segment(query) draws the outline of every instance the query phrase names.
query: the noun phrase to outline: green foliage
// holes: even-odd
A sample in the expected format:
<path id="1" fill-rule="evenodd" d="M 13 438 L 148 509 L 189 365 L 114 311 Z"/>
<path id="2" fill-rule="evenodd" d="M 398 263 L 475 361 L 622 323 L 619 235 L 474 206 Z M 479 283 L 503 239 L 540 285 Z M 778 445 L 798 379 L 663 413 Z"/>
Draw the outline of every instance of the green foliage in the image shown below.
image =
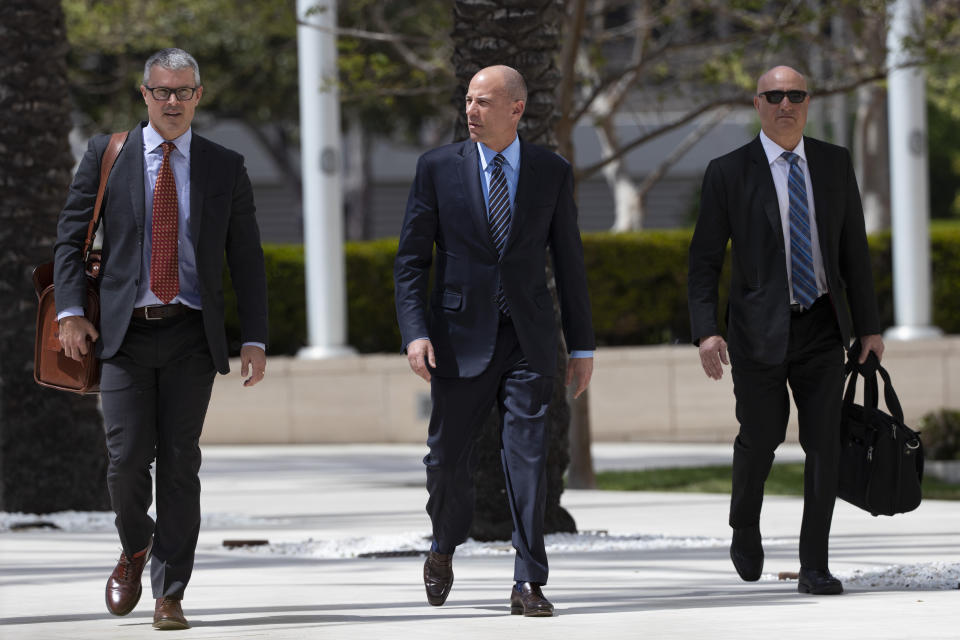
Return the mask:
<path id="1" fill-rule="evenodd" d="M 686 296 L 687 256 L 691 230 L 674 230 L 616 234 L 591 232 L 582 236 L 597 344 L 603 346 L 684 343 L 690 340 Z M 393 352 L 399 349 L 400 338 L 396 323 L 393 290 L 392 267 L 397 248 L 396 238 L 367 242 L 347 242 L 345 252 L 349 344 L 361 352 Z M 303 249 L 299 246 L 267 245 L 265 251 L 270 311 L 270 353 L 291 355 L 306 343 L 306 327 Z M 960 334 L 960 227 L 936 225 L 931 232 L 933 323 L 948 333 Z M 891 237 L 888 231 L 870 237 L 871 257 L 882 327 L 893 324 Z M 233 351 L 239 350 L 239 331 L 233 294 L 226 282 L 227 325 Z M 720 314 L 722 319 L 729 277 L 726 265 L 720 279 Z"/>
<path id="2" fill-rule="evenodd" d="M 604 471 L 596 474 L 598 489 L 626 491 L 669 491 L 684 492 L 729 493 L 731 489 L 732 468 L 729 464 L 716 466 L 652 469 L 636 471 Z M 803 495 L 803 465 L 796 463 L 774 465 L 765 484 L 766 494 L 791 495 Z"/>
<path id="3" fill-rule="evenodd" d="M 348 311 L 348 342 L 360 352 L 400 352 L 401 339 L 396 319 L 394 298 L 393 265 L 398 245 L 397 238 L 367 242 L 346 243 L 346 260 Z"/>
<path id="4" fill-rule="evenodd" d="M 348 326 L 348 343 L 362 353 L 399 351 L 401 340 L 394 310 L 393 281 L 393 262 L 397 249 L 397 239 L 389 239 L 370 242 L 348 242 L 345 246 L 346 285 Z M 277 245 L 264 245 L 265 266 L 268 286 L 269 342 L 268 350 L 272 354 L 294 354 L 307 343 L 305 264 L 303 246 Z M 232 353 L 238 353 L 241 342 L 239 320 L 236 313 L 236 297 L 229 278 L 229 271 L 224 269 L 225 306 L 227 311 L 226 327 Z"/>
<path id="5" fill-rule="evenodd" d="M 146 117 L 139 89 L 145 60 L 158 49 L 175 46 L 185 49 L 198 60 L 204 87 L 202 115 L 207 113 L 236 118 L 253 125 L 277 126 L 290 141 L 298 136 L 299 120 L 296 7 L 294 0 L 206 0 L 189 4 L 170 0 L 63 0 L 71 49 L 69 60 L 72 97 L 94 130 L 121 130 Z M 451 88 L 449 32 L 453 14 L 446 0 L 353 0 L 337 3 L 339 26 L 352 31 L 338 36 L 340 83 L 344 119 L 359 119 L 369 132 L 390 133 L 397 129 L 408 134 L 447 107 Z M 397 53 L 401 46 L 408 56 Z"/>
<path id="6" fill-rule="evenodd" d="M 687 251 L 690 239 L 690 231 L 653 231 L 615 234 L 609 233 L 583 235 L 585 261 L 592 304 L 594 328 L 599 343 L 608 345 L 669 343 L 689 334 L 689 320 L 685 299 L 674 293 L 686 291 L 687 265 Z"/>
<path id="7" fill-rule="evenodd" d="M 388 134 L 397 131 L 412 139 L 425 121 L 441 114 L 450 115 L 450 99 L 453 89 L 453 73 L 449 62 L 452 51 L 448 35 L 452 27 L 451 3 L 447 0 L 352 0 L 339 3 L 338 23 L 343 28 L 378 32 L 390 40 L 360 37 L 347 31 L 338 37 L 338 64 L 340 72 L 342 108 L 345 119 L 360 119 L 368 133 Z"/>
<path id="8" fill-rule="evenodd" d="M 597 488 L 604 490 L 718 493 L 730 494 L 732 469 L 728 466 L 718 466 L 657 469 L 634 471 L 604 471 L 596 474 Z M 803 463 L 774 464 L 764 487 L 765 495 L 793 495 L 798 496 L 803 494 Z M 935 477 L 925 475 L 922 490 L 924 499 L 960 500 L 960 485 L 948 483 Z"/>
<path id="9" fill-rule="evenodd" d="M 956 410 L 942 409 L 938 411 L 925 414 L 918 423 L 917 428 L 921 433 L 924 450 L 927 458 L 933 460 L 960 460 L 960 411 Z"/>
<path id="10" fill-rule="evenodd" d="M 203 110 L 262 123 L 281 121 L 294 123 L 298 120 L 296 28 L 294 2 L 261 0 L 239 3 L 229 0 L 208 0 L 192 3 L 175 2 L 171 0 L 63 0 L 71 51 L 69 58 L 71 91 L 78 107 L 92 120 L 95 130 L 124 130 L 146 115 L 138 88 L 142 80 L 143 64 L 153 52 L 166 47 L 180 47 L 191 53 L 198 61 L 204 86 Z"/>

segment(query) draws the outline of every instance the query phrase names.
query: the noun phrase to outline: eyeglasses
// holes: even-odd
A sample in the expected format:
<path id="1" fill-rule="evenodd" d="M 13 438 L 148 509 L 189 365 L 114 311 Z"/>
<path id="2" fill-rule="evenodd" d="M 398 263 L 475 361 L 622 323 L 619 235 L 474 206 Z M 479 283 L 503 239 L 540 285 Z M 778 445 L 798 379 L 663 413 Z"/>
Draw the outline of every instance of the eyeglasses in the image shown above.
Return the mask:
<path id="1" fill-rule="evenodd" d="M 190 100 L 194 95 L 197 87 L 182 87 L 174 89 L 166 87 L 152 87 L 146 86 L 155 100 L 162 101 L 167 101 L 172 93 L 175 95 L 178 101 L 184 102 Z"/>
<path id="2" fill-rule="evenodd" d="M 807 98 L 808 94 L 806 91 L 798 90 L 791 90 L 787 91 L 779 90 L 771 90 L 757 94 L 764 97 L 769 104 L 779 104 L 783 99 L 786 96 L 791 103 L 800 104 Z"/>

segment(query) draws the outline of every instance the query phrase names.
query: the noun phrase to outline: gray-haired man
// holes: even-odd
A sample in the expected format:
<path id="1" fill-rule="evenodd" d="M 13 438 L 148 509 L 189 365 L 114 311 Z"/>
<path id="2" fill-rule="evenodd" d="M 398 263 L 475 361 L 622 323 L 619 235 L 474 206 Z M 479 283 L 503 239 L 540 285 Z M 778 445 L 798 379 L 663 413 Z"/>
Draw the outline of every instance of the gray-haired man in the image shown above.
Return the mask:
<path id="1" fill-rule="evenodd" d="M 242 338 L 241 371 L 247 387 L 263 379 L 266 362 L 267 320 L 265 274 L 251 186 L 241 156 L 191 132 L 192 117 L 203 92 L 196 60 L 181 49 L 163 49 L 147 59 L 141 90 L 149 118 L 131 130 L 106 186 L 102 226 L 101 325 L 98 329 L 83 317 L 84 271 L 81 254 L 96 195 L 101 161 L 110 136 L 93 137 L 79 167 L 60 217 L 55 255 L 55 277 L 61 341 L 67 356 L 78 359 L 92 347 L 102 359 L 101 395 L 109 459 L 108 486 L 123 552 L 106 585 L 106 605 L 113 615 L 125 615 L 134 609 L 141 595 L 141 573 L 152 555 L 151 578 L 155 607 L 154 628 L 188 629 L 180 603 L 191 575 L 200 524 L 199 440 L 216 372 L 229 372 L 221 277 L 225 255 L 238 297 Z M 153 493 L 150 466 L 156 461 L 156 521 L 148 515 Z"/>

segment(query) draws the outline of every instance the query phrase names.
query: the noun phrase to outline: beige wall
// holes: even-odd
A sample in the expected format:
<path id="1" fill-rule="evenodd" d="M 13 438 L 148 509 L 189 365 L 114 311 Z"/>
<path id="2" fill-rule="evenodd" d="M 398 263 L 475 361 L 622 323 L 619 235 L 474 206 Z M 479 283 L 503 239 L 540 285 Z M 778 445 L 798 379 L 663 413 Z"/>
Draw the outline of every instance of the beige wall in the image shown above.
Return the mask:
<path id="1" fill-rule="evenodd" d="M 217 378 L 203 436 L 204 443 L 312 443 L 389 442 L 421 443 L 425 440 L 429 407 L 429 385 L 410 372 L 404 356 L 378 354 L 309 362 L 285 357 L 270 357 L 265 380 L 254 388 L 242 387 L 238 361 L 231 361 L 232 374 Z M 590 411 L 593 436 L 595 441 L 731 441 L 736 431 L 732 385 L 728 369 L 721 381 L 712 381 L 703 374 L 694 346 L 670 346 L 603 348 L 597 351 L 595 373 L 590 389 Z M 883 365 L 890 371 L 909 425 L 927 411 L 944 407 L 960 407 L 960 335 L 936 340 L 888 343 Z M 796 440 L 795 415 L 793 411 L 788 439 Z"/>

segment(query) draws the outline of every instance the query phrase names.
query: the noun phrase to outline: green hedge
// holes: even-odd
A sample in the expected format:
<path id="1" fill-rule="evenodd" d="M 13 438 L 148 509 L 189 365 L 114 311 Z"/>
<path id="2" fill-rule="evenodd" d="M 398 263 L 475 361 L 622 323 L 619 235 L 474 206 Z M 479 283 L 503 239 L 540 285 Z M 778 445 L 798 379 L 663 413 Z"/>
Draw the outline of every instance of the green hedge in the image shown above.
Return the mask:
<path id="1" fill-rule="evenodd" d="M 687 342 L 690 338 L 686 300 L 687 254 L 691 230 L 674 230 L 619 234 L 603 233 L 584 233 L 583 240 L 597 341 L 599 345 L 626 345 Z M 400 338 L 394 311 L 392 266 L 397 247 L 396 238 L 369 242 L 350 242 L 345 245 L 348 316 L 348 343 L 361 352 L 393 352 L 399 350 Z M 301 246 L 269 245 L 264 246 L 269 294 L 270 354 L 293 354 L 306 343 L 305 297 L 303 251 Z M 933 266 L 933 323 L 948 333 L 960 333 L 960 229 L 936 229 L 931 232 L 931 255 Z M 871 254 L 882 324 L 889 327 L 893 320 L 891 240 L 889 232 L 870 237 Z M 233 292 L 225 275 L 228 333 L 234 353 L 239 349 L 239 329 Z M 721 277 L 721 300 L 725 298 L 726 274 Z"/>

